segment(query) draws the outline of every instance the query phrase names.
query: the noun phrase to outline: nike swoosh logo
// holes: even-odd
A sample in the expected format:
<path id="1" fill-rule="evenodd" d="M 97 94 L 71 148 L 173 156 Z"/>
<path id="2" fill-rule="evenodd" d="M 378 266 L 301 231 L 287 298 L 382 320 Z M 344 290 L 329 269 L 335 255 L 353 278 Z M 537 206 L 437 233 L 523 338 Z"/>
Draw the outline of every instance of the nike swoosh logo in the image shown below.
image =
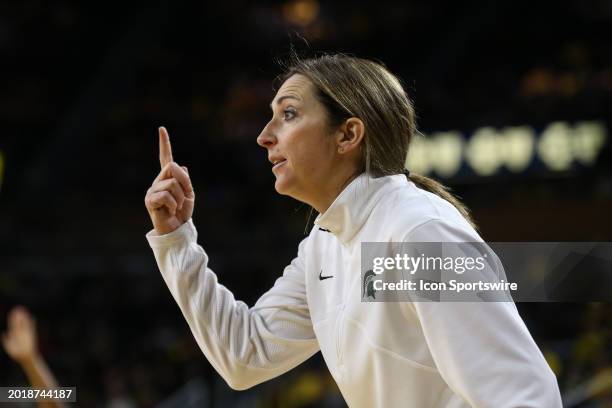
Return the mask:
<path id="1" fill-rule="evenodd" d="M 319 278 L 321 281 L 327 279 L 335 277 L 333 275 L 325 276 L 322 275 L 322 269 L 319 275 Z"/>

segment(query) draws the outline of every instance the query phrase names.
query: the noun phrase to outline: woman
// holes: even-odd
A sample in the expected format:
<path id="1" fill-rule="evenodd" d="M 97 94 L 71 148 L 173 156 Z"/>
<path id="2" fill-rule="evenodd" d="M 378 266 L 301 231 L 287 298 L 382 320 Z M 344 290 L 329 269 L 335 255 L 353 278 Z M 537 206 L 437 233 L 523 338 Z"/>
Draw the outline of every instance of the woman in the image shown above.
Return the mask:
<path id="1" fill-rule="evenodd" d="M 310 234 L 300 243 L 297 255 L 271 289 L 251 308 L 234 298 L 230 290 L 217 283 L 217 277 L 207 266 L 209 257 L 196 242 L 197 232 L 191 219 L 195 196 L 186 169 L 173 162 L 167 132 L 160 127 L 160 157 L 162 170 L 144 199 L 155 229 L 146 234 L 164 279 L 208 360 L 233 389 L 245 389 L 290 370 L 320 350 L 347 403 L 353 407 L 561 407 L 557 381 L 511 302 L 479 303 L 408 302 L 362 303 L 360 296 L 360 242 L 460 242 L 481 241 L 462 205 L 433 180 L 405 172 L 404 163 L 415 128 L 413 108 L 397 78 L 377 63 L 340 54 L 296 61 L 282 77 L 283 81 L 271 105 L 273 116 L 256 140 L 267 151 L 278 192 L 308 204 L 319 213 Z"/>

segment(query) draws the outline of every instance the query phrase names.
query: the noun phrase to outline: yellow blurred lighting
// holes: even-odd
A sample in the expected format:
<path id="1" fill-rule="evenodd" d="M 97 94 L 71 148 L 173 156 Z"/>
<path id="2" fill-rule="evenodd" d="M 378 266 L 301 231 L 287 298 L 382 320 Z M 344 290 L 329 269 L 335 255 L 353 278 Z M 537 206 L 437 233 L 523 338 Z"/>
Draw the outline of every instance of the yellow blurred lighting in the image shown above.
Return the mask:
<path id="1" fill-rule="evenodd" d="M 554 122 L 545 129 L 540 138 L 538 145 L 538 154 L 541 159 L 551 170 L 558 171 L 568 170 L 571 166 L 573 159 L 571 140 L 571 130 L 567 122 Z"/>
<path id="2" fill-rule="evenodd" d="M 307 26 L 316 20 L 319 12 L 319 3 L 315 0 L 293 0 L 283 5 L 283 14 L 285 19 L 291 24 L 301 26 Z"/>
<path id="3" fill-rule="evenodd" d="M 476 131 L 469 141 L 466 150 L 466 157 L 467 161 L 477 174 L 481 176 L 489 176 L 495 173 L 503 163 L 503 158 L 501 148 L 502 141 L 500 136 L 494 128 L 490 127 L 483 127 Z"/>
<path id="4" fill-rule="evenodd" d="M 607 136 L 604 124 L 600 122 L 583 122 L 575 126 L 573 144 L 575 158 L 584 165 L 592 166 L 596 161 L 599 153 L 605 144 Z"/>
<path id="5" fill-rule="evenodd" d="M 435 147 L 433 151 L 430 151 L 430 157 L 434 158 L 433 166 L 434 166 L 436 173 L 443 177 L 451 177 L 455 175 L 461 166 L 462 160 L 463 146 L 464 142 L 460 132 L 453 131 L 451 132 L 441 132 L 436 134 L 434 138 L 435 142 Z"/>
<path id="6" fill-rule="evenodd" d="M 535 132 L 533 128 L 529 126 L 520 126 L 516 127 L 511 127 L 504 129 L 502 133 L 504 137 L 502 155 L 504 156 L 506 168 L 513 172 L 518 173 L 526 169 L 533 159 L 535 140 Z"/>
<path id="7" fill-rule="evenodd" d="M 430 140 L 426 139 L 424 135 L 418 134 L 413 139 L 410 144 L 406 161 L 404 166 L 411 171 L 416 173 L 425 175 L 429 174 L 432 168 L 432 161 L 429 156 L 429 145 L 431 144 Z"/>
<path id="8" fill-rule="evenodd" d="M 455 176 L 463 163 L 467 163 L 477 175 L 485 177 L 497 173 L 502 166 L 515 173 L 519 173 L 527 169 L 536 155 L 552 171 L 568 171 L 575 161 L 587 166 L 593 166 L 606 143 L 608 138 L 606 126 L 603 122 L 579 122 L 572 126 L 566 122 L 560 121 L 549 124 L 538 137 L 534 128 L 530 126 L 509 127 L 499 130 L 492 127 L 484 127 L 477 129 L 467 143 L 462 132 L 454 131 L 434 133 L 428 137 L 420 133 L 411 143 L 405 166 L 412 171 L 425 175 L 435 171 L 438 175 L 448 178 Z"/>

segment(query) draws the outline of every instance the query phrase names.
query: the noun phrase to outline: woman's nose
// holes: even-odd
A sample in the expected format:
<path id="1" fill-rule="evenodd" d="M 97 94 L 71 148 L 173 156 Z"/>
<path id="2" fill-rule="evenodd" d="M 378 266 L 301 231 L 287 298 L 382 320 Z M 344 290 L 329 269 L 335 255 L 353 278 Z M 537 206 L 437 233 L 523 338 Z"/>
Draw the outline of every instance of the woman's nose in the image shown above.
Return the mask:
<path id="1" fill-rule="evenodd" d="M 261 146 L 265 148 L 268 148 L 276 144 L 277 140 L 275 136 L 271 133 L 268 126 L 266 126 L 257 138 L 257 143 Z"/>

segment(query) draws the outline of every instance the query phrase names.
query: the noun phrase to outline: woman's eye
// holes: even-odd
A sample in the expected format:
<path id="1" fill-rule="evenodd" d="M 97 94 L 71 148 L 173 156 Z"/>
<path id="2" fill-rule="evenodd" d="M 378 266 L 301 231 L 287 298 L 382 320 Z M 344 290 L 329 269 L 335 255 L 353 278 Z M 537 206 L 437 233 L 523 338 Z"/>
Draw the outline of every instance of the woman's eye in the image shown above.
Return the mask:
<path id="1" fill-rule="evenodd" d="M 286 120 L 290 120 L 294 118 L 296 114 L 295 111 L 294 111 L 290 109 L 287 109 L 283 111 L 285 121 Z"/>

